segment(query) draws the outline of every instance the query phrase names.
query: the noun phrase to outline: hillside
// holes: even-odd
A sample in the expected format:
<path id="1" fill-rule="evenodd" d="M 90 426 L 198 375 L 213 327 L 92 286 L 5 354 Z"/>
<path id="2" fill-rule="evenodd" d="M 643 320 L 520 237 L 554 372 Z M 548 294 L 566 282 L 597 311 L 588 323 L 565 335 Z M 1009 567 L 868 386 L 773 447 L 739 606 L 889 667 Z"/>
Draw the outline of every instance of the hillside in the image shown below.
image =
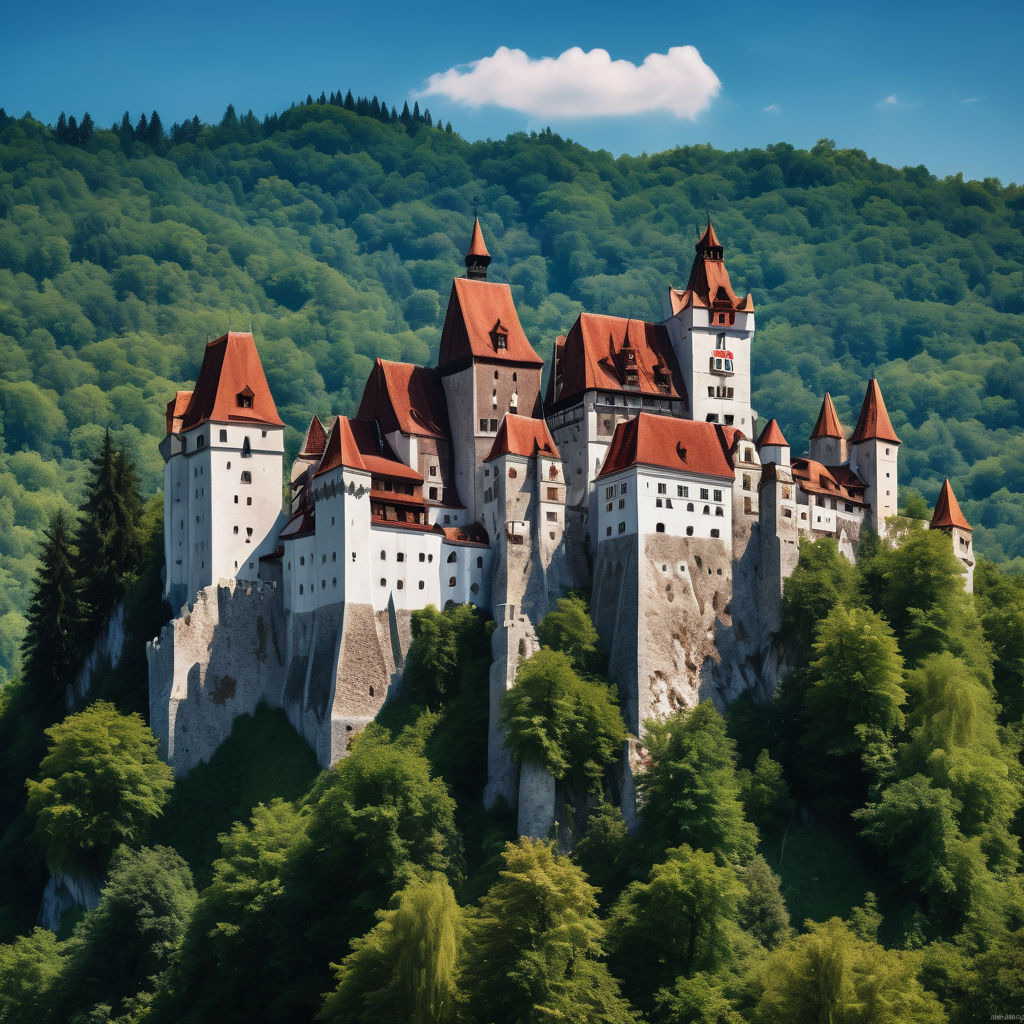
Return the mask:
<path id="1" fill-rule="evenodd" d="M 160 487 L 164 402 L 195 377 L 203 342 L 231 327 L 252 327 L 294 452 L 310 413 L 353 413 L 373 357 L 432 362 L 452 275 L 459 272 L 475 205 L 494 258 L 490 277 L 511 282 L 526 333 L 544 357 L 581 309 L 644 317 L 663 316 L 667 285 L 685 283 L 696 225 L 712 212 L 736 288 L 752 291 L 759 321 L 754 350 L 754 406 L 764 415 L 776 415 L 797 450 L 809 433 L 824 390 L 831 391 L 844 424 L 851 428 L 869 372 L 879 375 L 894 424 L 902 439 L 900 482 L 933 501 L 947 473 L 972 524 L 980 554 L 1024 569 L 1024 210 L 1024 188 L 931 177 L 923 167 L 897 170 L 823 142 L 808 153 L 785 145 L 728 153 L 701 146 L 617 160 L 546 133 L 475 143 L 424 124 L 385 123 L 331 104 L 310 103 L 264 122 L 235 117 L 146 142 L 110 131 L 96 131 L 85 145 L 72 145 L 32 119 L 0 116 L 0 678 L 15 664 L 40 530 L 57 502 L 79 500 L 88 458 L 108 424 L 136 458 L 146 492 Z"/>

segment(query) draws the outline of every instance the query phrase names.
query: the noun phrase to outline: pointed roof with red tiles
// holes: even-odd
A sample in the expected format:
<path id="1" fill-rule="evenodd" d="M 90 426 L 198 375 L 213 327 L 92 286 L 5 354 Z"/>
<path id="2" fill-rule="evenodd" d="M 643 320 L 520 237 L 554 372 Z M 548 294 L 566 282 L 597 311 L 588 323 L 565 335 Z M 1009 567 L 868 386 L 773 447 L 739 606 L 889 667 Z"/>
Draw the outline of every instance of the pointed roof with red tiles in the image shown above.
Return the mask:
<path id="1" fill-rule="evenodd" d="M 283 428 L 283 423 L 278 414 L 251 333 L 229 332 L 206 345 L 202 366 L 191 398 L 182 418 L 182 430 L 188 430 L 207 422 L 243 422 Z"/>
<path id="2" fill-rule="evenodd" d="M 318 416 L 314 414 L 311 420 L 302 445 L 299 452 L 299 457 L 321 457 L 325 449 L 328 434 Z"/>
<path id="3" fill-rule="evenodd" d="M 407 435 L 446 438 L 450 435 L 446 401 L 440 378 L 436 369 L 389 361 L 378 358 L 367 380 L 356 417 L 360 420 L 376 420 L 385 434 L 398 430 Z"/>
<path id="4" fill-rule="evenodd" d="M 511 414 L 505 414 L 491 449 L 484 461 L 486 462 L 507 454 L 531 457 L 542 453 L 553 458 L 561 458 L 549 430 L 545 420 Z"/>
<path id="5" fill-rule="evenodd" d="M 931 528 L 946 529 L 959 528 L 969 532 L 973 532 L 962 512 L 953 491 L 948 478 L 946 478 L 940 491 L 931 522 Z"/>
<path id="6" fill-rule="evenodd" d="M 744 299 L 740 299 L 733 290 L 724 261 L 724 248 L 719 241 L 709 217 L 706 229 L 695 245 L 696 253 L 685 290 L 670 289 L 670 298 L 674 315 L 689 306 L 712 307 L 736 312 L 753 310 L 752 296 L 748 293 Z"/>
<path id="7" fill-rule="evenodd" d="M 529 343 L 521 324 L 508 285 L 467 278 L 454 278 L 441 339 L 438 368 L 442 373 L 470 365 L 475 359 L 527 366 L 542 366 L 543 362 Z"/>
<path id="8" fill-rule="evenodd" d="M 579 397 L 587 390 L 628 391 L 686 400 L 686 392 L 666 327 L 641 320 L 587 313 L 581 313 L 568 334 L 556 342 L 554 367 L 548 382 L 547 405 L 552 407 Z"/>
<path id="9" fill-rule="evenodd" d="M 820 412 L 811 435 L 811 440 L 823 437 L 830 437 L 843 438 L 844 434 L 833 402 L 829 393 L 826 391 Z"/>
<path id="10" fill-rule="evenodd" d="M 177 391 L 174 399 L 167 403 L 166 410 L 166 432 L 170 434 L 180 432 L 182 419 L 190 401 L 193 393 L 192 391 Z"/>
<path id="11" fill-rule="evenodd" d="M 483 236 L 478 217 L 475 217 L 473 231 L 469 249 L 465 258 L 465 263 L 467 270 L 467 278 L 486 280 L 487 268 L 492 258 L 487 249 Z"/>
<path id="12" fill-rule="evenodd" d="M 682 472 L 732 479 L 734 472 L 725 453 L 728 444 L 722 437 L 719 425 L 698 421 L 680 419 L 640 412 L 636 418 L 617 425 L 599 476 L 605 476 L 635 465 L 648 465 Z"/>
<path id="13" fill-rule="evenodd" d="M 771 418 L 762 432 L 756 443 L 756 447 L 759 449 L 765 446 L 782 446 L 789 447 L 789 443 L 785 438 L 778 423 L 777 419 Z"/>
<path id="14" fill-rule="evenodd" d="M 877 379 L 873 376 L 869 381 L 857 424 L 850 443 L 855 444 L 865 440 L 878 440 L 887 441 L 897 445 L 901 443 L 894 430 L 890 421 Z"/>
<path id="15" fill-rule="evenodd" d="M 812 459 L 800 458 L 793 460 L 792 469 L 793 478 L 805 493 L 822 495 L 838 498 L 867 507 L 864 499 L 865 485 L 850 469 L 848 465 L 827 467 Z"/>
<path id="16" fill-rule="evenodd" d="M 314 475 L 318 476 L 341 466 L 365 472 L 370 472 L 359 450 L 349 419 L 339 415 L 334 421 L 327 439 L 320 463 Z"/>

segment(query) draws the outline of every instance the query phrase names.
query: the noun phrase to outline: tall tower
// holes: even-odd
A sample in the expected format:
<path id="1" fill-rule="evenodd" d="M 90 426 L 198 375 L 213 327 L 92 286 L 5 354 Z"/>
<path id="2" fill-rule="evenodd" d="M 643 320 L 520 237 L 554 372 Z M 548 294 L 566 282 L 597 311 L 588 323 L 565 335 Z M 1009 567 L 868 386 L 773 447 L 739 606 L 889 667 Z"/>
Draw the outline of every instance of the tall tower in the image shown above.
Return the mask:
<path id="1" fill-rule="evenodd" d="M 833 467 L 843 465 L 848 461 L 847 442 L 830 394 L 826 392 L 820 412 L 810 437 L 809 454 L 811 459 L 823 465 Z"/>
<path id="2" fill-rule="evenodd" d="M 871 506 L 871 526 L 880 537 L 886 534 L 886 518 L 897 514 L 897 459 L 900 442 L 891 424 L 877 379 L 872 377 L 869 381 L 858 421 L 850 442 L 850 467 L 866 485 L 865 499 Z"/>
<path id="3" fill-rule="evenodd" d="M 692 419 L 735 426 L 752 439 L 755 415 L 750 407 L 750 349 L 754 331 L 754 310 L 751 296 L 740 299 L 733 290 L 724 261 L 724 250 L 709 219 L 706 229 L 696 244 L 696 253 L 685 290 L 670 289 L 669 298 L 672 315 L 666 323 L 690 401 Z"/>
<path id="4" fill-rule="evenodd" d="M 199 590 L 223 578 L 257 579 L 260 556 L 273 549 L 281 506 L 283 430 L 251 333 L 230 332 L 208 343 L 194 392 L 180 392 L 167 408 L 167 435 L 159 447 L 165 459 L 164 525 L 167 574 L 164 592 L 173 606 L 192 600 Z"/>
<path id="5" fill-rule="evenodd" d="M 969 593 L 973 593 L 973 573 L 975 564 L 972 540 L 972 529 L 963 515 L 947 477 L 941 489 L 930 525 L 930 529 L 939 529 L 950 535 L 953 552 L 963 565 L 965 578 L 964 589 Z"/>
<path id="6" fill-rule="evenodd" d="M 480 522 L 483 515 L 483 462 L 492 447 L 505 414 L 529 417 L 541 416 L 541 375 L 543 364 L 529 342 L 519 320 L 508 284 L 487 282 L 486 275 L 490 260 L 477 219 L 466 259 L 467 277 L 454 279 L 441 339 L 438 365 L 447 404 L 453 452 L 455 488 L 467 510 L 469 522 Z"/>

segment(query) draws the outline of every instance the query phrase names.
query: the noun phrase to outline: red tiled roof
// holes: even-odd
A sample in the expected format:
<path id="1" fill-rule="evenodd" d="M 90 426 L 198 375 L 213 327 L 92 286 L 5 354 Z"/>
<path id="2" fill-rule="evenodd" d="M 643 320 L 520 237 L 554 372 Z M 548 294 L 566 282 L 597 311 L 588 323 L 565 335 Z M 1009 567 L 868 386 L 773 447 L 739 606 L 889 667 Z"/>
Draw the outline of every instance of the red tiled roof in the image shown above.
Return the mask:
<path id="1" fill-rule="evenodd" d="M 783 434 L 776 419 L 772 418 L 768 422 L 756 443 L 757 448 L 759 449 L 765 446 L 784 446 L 789 447 L 788 443 Z"/>
<path id="2" fill-rule="evenodd" d="M 548 404 L 553 405 L 577 396 L 588 390 L 629 391 L 686 400 L 685 389 L 665 326 L 640 320 L 586 313 L 582 313 L 565 337 L 556 342 L 555 362 L 548 389 Z M 635 368 L 635 381 L 631 381 L 626 371 Z"/>
<path id="3" fill-rule="evenodd" d="M 792 461 L 792 476 L 805 493 L 824 495 L 865 506 L 864 496 L 865 486 L 847 466 L 827 467 L 814 460 L 801 458 Z"/>
<path id="4" fill-rule="evenodd" d="M 958 528 L 968 531 L 973 532 L 960 508 L 949 481 L 947 477 L 940 491 L 931 522 L 933 528 L 945 529 Z"/>
<path id="5" fill-rule="evenodd" d="M 821 437 L 833 437 L 842 438 L 844 434 L 830 394 L 826 391 L 820 412 L 811 435 L 812 440 Z"/>
<path id="6" fill-rule="evenodd" d="M 275 426 L 283 426 L 272 397 L 251 333 L 230 332 L 207 344 L 196 386 L 182 420 L 182 430 L 188 430 L 207 421 L 224 422 L 240 421 Z M 241 406 L 239 399 L 249 388 L 251 392 L 251 405 Z"/>
<path id="7" fill-rule="evenodd" d="M 749 294 L 742 300 L 733 291 L 724 262 L 724 251 L 715 233 L 709 217 L 705 231 L 696 244 L 696 254 L 685 290 L 671 289 L 670 293 L 673 315 L 688 306 L 709 307 L 738 311 L 753 311 L 753 302 Z"/>
<path id="8" fill-rule="evenodd" d="M 166 410 L 166 432 L 170 434 L 179 432 L 181 428 L 181 420 L 192 397 L 193 391 L 177 391 L 174 399 L 167 403 Z"/>
<path id="9" fill-rule="evenodd" d="M 347 417 L 339 416 L 335 420 L 329 433 L 321 461 L 314 475 L 318 476 L 340 466 L 356 469 L 366 472 L 370 471 L 364 462 L 352 431 L 351 423 Z"/>
<path id="10" fill-rule="evenodd" d="M 281 540 L 289 540 L 315 533 L 315 518 L 308 510 L 302 510 L 292 517 L 279 534 Z"/>
<path id="11" fill-rule="evenodd" d="M 470 246 L 467 255 L 474 256 L 491 257 L 484 241 L 478 217 L 475 217 L 473 231 Z"/>
<path id="12" fill-rule="evenodd" d="M 357 414 L 357 420 L 377 420 L 385 434 L 397 429 L 406 434 L 439 438 L 449 436 L 448 416 L 445 396 L 438 373 L 435 369 L 384 360 L 378 358 L 367 380 Z"/>
<path id="13" fill-rule="evenodd" d="M 509 285 L 465 278 L 454 278 L 441 339 L 438 368 L 443 369 L 452 364 L 477 359 L 540 366 L 543 362 L 529 343 L 518 317 Z M 491 336 L 498 327 L 507 333 L 507 347 L 499 350 Z"/>
<path id="14" fill-rule="evenodd" d="M 695 474 L 728 478 L 733 478 L 733 471 L 724 450 L 725 442 L 720 425 L 643 413 L 634 419 L 617 425 L 599 476 L 604 476 L 638 464 L 662 467 L 668 469 Z"/>
<path id="15" fill-rule="evenodd" d="M 326 446 L 327 434 L 323 424 L 315 413 L 311 420 L 302 445 L 299 452 L 299 457 L 318 457 L 322 455 Z"/>
<path id="16" fill-rule="evenodd" d="M 510 414 L 505 414 L 491 449 L 484 461 L 487 462 L 506 454 L 510 454 L 531 457 L 541 452 L 555 458 L 560 458 L 558 450 L 551 436 L 545 420 Z"/>
<path id="17" fill-rule="evenodd" d="M 888 441 L 897 445 L 901 443 L 891 424 L 876 377 L 872 377 L 869 381 L 857 424 L 850 443 L 856 443 L 870 439 Z"/>
<path id="18" fill-rule="evenodd" d="M 357 418 L 348 421 L 364 467 L 374 475 L 402 479 L 422 483 L 423 479 L 420 473 L 409 467 L 399 460 L 383 436 L 376 422 Z"/>
<path id="19" fill-rule="evenodd" d="M 435 529 L 443 533 L 446 541 L 450 543 L 466 544 L 489 547 L 489 537 L 483 526 L 478 523 L 472 523 L 465 526 L 445 527 L 435 526 Z"/>

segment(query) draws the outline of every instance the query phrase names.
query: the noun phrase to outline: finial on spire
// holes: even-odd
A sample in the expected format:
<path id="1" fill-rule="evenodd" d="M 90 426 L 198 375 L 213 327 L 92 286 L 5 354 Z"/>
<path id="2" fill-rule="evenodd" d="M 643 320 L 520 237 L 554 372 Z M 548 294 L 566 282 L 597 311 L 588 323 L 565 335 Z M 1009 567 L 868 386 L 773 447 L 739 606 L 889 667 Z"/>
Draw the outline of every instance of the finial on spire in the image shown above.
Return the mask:
<path id="1" fill-rule="evenodd" d="M 475 216 L 472 236 L 468 253 L 465 258 L 465 263 L 467 270 L 467 277 L 471 279 L 486 280 L 488 264 L 492 261 L 484 241 L 478 217 Z"/>

